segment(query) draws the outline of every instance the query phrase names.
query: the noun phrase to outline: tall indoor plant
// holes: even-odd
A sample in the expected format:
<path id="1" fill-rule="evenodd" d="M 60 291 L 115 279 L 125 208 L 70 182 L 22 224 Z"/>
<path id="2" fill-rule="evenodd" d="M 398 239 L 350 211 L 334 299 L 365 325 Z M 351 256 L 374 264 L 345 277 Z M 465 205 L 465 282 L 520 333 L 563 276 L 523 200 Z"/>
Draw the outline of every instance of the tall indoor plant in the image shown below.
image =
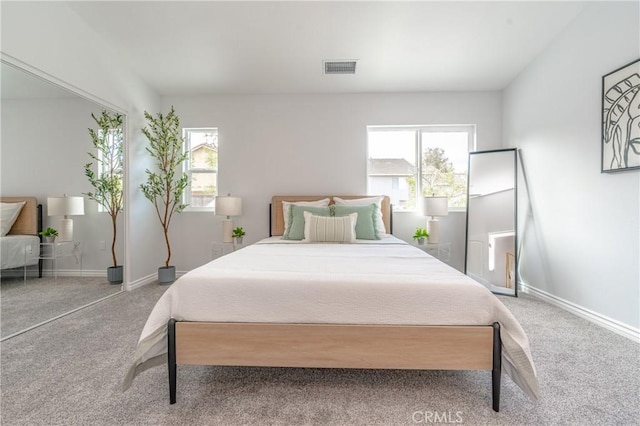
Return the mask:
<path id="1" fill-rule="evenodd" d="M 167 251 L 167 256 L 164 267 L 158 268 L 158 278 L 161 283 L 169 283 L 175 280 L 175 266 L 170 266 L 171 254 L 171 247 L 168 233 L 173 213 L 180 213 L 187 205 L 182 203 L 182 196 L 189 183 L 189 176 L 181 173 L 182 163 L 188 159 L 188 154 L 183 151 L 183 140 L 180 135 L 179 120 L 172 105 L 168 114 L 164 115 L 160 113 L 155 117 L 145 111 L 144 115 L 149 125 L 141 130 L 150 142 L 146 149 L 155 162 L 156 171 L 146 170 L 147 182 L 139 185 L 145 197 L 153 203 L 163 230 Z"/>
<path id="2" fill-rule="evenodd" d="M 113 284 L 119 284 L 123 282 L 123 266 L 118 264 L 116 254 L 117 224 L 117 218 L 123 207 L 123 164 L 124 160 L 123 151 L 124 138 L 123 133 L 123 115 L 103 110 L 100 116 L 90 114 L 98 127 L 97 131 L 92 128 L 88 129 L 95 152 L 87 152 L 91 159 L 97 163 L 98 167 L 97 174 L 93 168 L 93 162 L 85 163 L 85 174 L 89 182 L 94 188 L 93 192 L 83 193 L 91 199 L 95 201 L 104 208 L 111 218 L 112 230 L 112 241 L 111 248 L 113 265 L 107 269 L 108 281 Z"/>

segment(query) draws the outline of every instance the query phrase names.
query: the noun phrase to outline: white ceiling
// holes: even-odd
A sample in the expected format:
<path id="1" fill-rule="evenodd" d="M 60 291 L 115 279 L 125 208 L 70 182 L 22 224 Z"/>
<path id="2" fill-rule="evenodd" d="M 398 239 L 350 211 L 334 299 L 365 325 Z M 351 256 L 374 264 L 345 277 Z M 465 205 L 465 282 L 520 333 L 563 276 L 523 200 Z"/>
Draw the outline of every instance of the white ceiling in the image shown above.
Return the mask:
<path id="1" fill-rule="evenodd" d="M 493 1 L 352 2 L 330 1 L 273 2 L 213 1 L 187 2 L 124 1 L 116 2 L 70 1 L 67 5 L 122 54 L 127 65 L 161 95 L 232 93 L 306 93 L 500 90 L 522 71 L 585 7 L 585 2 Z M 322 75 L 322 61 L 328 59 L 358 59 L 356 75 Z"/>

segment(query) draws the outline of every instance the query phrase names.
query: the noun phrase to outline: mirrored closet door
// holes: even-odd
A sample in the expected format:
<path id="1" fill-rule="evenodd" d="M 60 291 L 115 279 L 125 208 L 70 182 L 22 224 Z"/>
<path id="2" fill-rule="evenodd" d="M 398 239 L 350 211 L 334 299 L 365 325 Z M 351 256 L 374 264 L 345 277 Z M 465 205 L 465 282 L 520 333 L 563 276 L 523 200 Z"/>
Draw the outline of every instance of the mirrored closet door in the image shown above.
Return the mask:
<path id="1" fill-rule="evenodd" d="M 517 238 L 517 175 L 517 149 L 502 149 L 497 150 L 473 152 L 469 154 L 466 256 L 465 274 L 489 288 L 494 293 L 517 296 L 518 267 Z"/>
<path id="2" fill-rule="evenodd" d="M 38 241 L 21 251 L 37 259 L 27 262 L 26 277 L 24 268 L 7 262 L 3 254 L 0 283 L 1 303 L 1 339 L 9 338 L 34 327 L 122 291 L 122 283 L 110 284 L 107 279 L 107 268 L 112 265 L 112 229 L 110 216 L 84 194 L 93 190 L 85 174 L 85 164 L 92 162 L 94 171 L 98 173 L 96 162 L 89 156 L 89 152 L 96 154 L 88 129 L 99 129 L 91 114 L 100 117 L 103 111 L 114 113 L 113 109 L 85 96 L 68 89 L 64 84 L 45 79 L 42 73 L 4 55 L 1 65 L 1 139 L 2 137 L 0 195 L 6 201 L 11 197 L 35 197 L 42 206 L 42 228 L 52 227 L 62 233 L 64 216 L 60 200 L 65 201 L 65 196 L 73 197 L 72 210 L 66 218 L 72 220 L 73 232 L 63 243 L 60 236 L 53 245 Z M 124 262 L 124 214 L 119 214 L 117 222 L 116 255 L 121 266 Z M 41 278 L 38 263 L 42 266 Z"/>

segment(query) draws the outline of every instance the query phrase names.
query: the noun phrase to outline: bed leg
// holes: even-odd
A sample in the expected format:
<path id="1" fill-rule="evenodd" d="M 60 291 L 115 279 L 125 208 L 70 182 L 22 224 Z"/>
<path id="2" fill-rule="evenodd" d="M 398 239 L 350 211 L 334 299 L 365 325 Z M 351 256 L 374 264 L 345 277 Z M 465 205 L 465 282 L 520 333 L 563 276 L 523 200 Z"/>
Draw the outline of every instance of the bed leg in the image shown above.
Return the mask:
<path id="1" fill-rule="evenodd" d="M 169 382 L 170 404 L 175 404 L 176 402 L 177 372 L 176 355 L 176 349 L 175 328 L 176 320 L 170 319 L 168 323 L 168 366 Z"/>
<path id="2" fill-rule="evenodd" d="M 496 321 L 493 325 L 493 358 L 492 381 L 492 396 L 493 410 L 499 413 L 501 378 L 502 345 L 501 343 L 500 330 L 500 325 Z"/>

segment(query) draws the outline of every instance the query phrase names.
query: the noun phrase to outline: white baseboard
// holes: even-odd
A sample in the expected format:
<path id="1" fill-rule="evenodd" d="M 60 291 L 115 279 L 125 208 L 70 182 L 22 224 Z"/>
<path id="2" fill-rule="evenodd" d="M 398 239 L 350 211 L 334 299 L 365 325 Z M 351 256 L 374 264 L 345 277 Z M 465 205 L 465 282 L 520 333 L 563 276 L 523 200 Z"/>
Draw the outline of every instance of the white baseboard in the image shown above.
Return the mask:
<path id="1" fill-rule="evenodd" d="M 107 277 L 107 273 L 106 270 L 88 270 L 68 269 L 70 270 L 62 269 L 57 270 L 57 276 L 60 277 Z M 55 271 L 43 269 L 43 277 L 51 277 L 55 276 Z"/>
<path id="2" fill-rule="evenodd" d="M 148 284 L 150 284 L 158 281 L 157 273 L 153 273 L 134 281 L 130 283 L 126 287 L 126 291 L 130 291 Z M 183 275 L 189 271 L 176 271 L 176 279 Z"/>
<path id="3" fill-rule="evenodd" d="M 157 281 L 157 273 L 153 273 L 133 281 L 129 283 L 125 286 L 125 291 L 130 291 L 152 283 Z"/>
<path id="4" fill-rule="evenodd" d="M 598 313 L 586 308 L 558 297 L 520 281 L 520 288 L 524 293 L 528 293 L 564 310 L 572 313 L 595 324 L 640 344 L 640 329 L 634 327 Z"/>

